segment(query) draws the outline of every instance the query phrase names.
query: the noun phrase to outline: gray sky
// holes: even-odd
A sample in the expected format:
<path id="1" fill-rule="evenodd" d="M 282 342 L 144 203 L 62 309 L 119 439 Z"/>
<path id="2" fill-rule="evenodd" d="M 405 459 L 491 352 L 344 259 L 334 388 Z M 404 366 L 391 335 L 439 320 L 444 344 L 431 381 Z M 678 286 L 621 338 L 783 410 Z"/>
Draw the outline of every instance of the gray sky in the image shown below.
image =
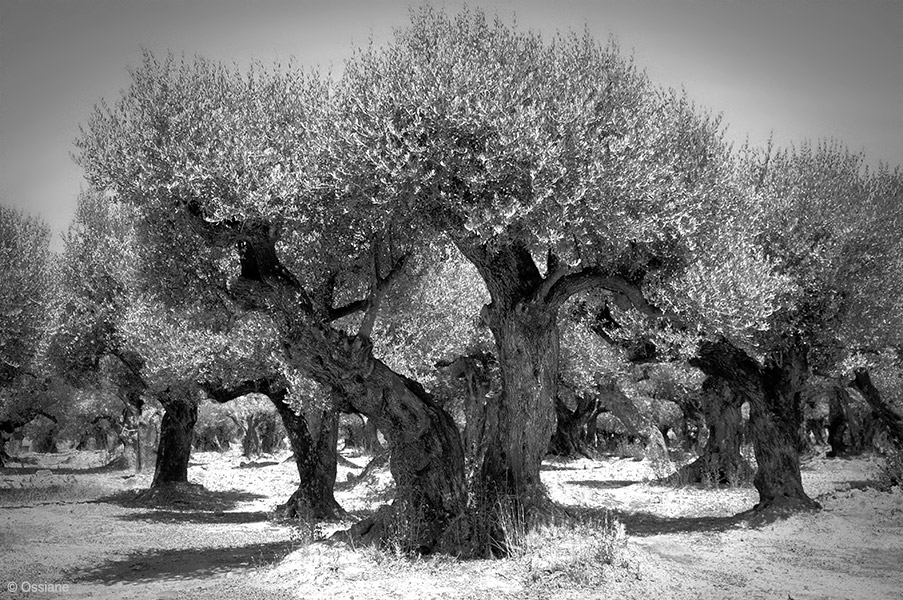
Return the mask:
<path id="1" fill-rule="evenodd" d="M 480 6 L 509 20 L 515 15 L 520 27 L 548 31 L 589 28 L 601 41 L 613 34 L 657 83 L 684 88 L 700 104 L 724 115 L 731 139 L 762 144 L 772 131 L 778 144 L 835 136 L 854 150 L 865 150 L 869 163 L 903 164 L 903 0 L 556 0 L 552 1 L 470 0 L 469 6 Z M 59 233 L 70 222 L 83 177 L 70 157 L 79 126 L 102 97 L 113 101 L 128 84 L 127 66 L 139 64 L 140 49 L 202 55 L 223 60 L 285 60 L 294 55 L 303 63 L 340 65 L 353 46 L 387 38 L 392 28 L 406 24 L 409 1 L 231 0 L 0 0 L 0 201 L 42 216 Z M 432 2 L 456 12 L 459 1 Z"/>

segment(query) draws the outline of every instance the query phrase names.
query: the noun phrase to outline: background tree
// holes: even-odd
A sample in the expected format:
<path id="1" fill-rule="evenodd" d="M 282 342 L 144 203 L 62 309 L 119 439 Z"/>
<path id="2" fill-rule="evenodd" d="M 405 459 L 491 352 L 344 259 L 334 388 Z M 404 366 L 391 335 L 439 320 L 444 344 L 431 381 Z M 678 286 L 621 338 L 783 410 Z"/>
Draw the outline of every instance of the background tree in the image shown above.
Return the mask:
<path id="1" fill-rule="evenodd" d="M 112 206 L 95 190 L 86 190 L 80 194 L 74 218 L 64 238 L 64 249 L 60 262 L 60 307 L 47 352 L 56 373 L 71 385 L 82 390 L 101 390 L 110 384 L 123 404 L 121 430 L 129 433 L 123 456 L 125 465 L 141 470 L 143 458 L 141 447 L 140 424 L 147 384 L 141 372 L 145 359 L 133 349 L 122 329 L 123 318 L 137 290 L 137 253 L 131 215 L 126 207 Z"/>
<path id="2" fill-rule="evenodd" d="M 60 382 L 52 380 L 46 361 L 46 348 L 48 333 L 53 321 L 56 293 L 58 288 L 55 275 L 55 258 L 49 250 L 50 228 L 38 219 L 26 216 L 5 206 L 0 206 L 0 274 L 0 342 L 0 465 L 5 455 L 5 443 L 10 435 L 42 414 L 55 421 L 54 413 L 65 392 L 60 386 Z"/>
<path id="3" fill-rule="evenodd" d="M 899 260 L 899 236 L 889 233 L 899 227 L 899 211 L 892 209 L 896 187 L 887 185 L 888 171 L 874 175 L 864 169 L 861 156 L 852 154 L 835 142 L 776 151 L 745 149 L 740 159 L 750 201 L 749 211 L 762 253 L 789 284 L 776 311 L 761 325 L 749 328 L 745 343 L 734 336 L 701 343 L 696 365 L 709 375 L 725 379 L 737 395 L 750 400 L 750 423 L 758 467 L 754 481 L 760 497 L 757 509 L 811 508 L 817 506 L 803 491 L 799 469 L 799 451 L 802 446 L 802 390 L 813 370 L 824 372 L 844 356 L 843 348 L 853 348 L 877 332 L 898 332 Z M 891 327 L 874 327 L 883 321 Z"/>

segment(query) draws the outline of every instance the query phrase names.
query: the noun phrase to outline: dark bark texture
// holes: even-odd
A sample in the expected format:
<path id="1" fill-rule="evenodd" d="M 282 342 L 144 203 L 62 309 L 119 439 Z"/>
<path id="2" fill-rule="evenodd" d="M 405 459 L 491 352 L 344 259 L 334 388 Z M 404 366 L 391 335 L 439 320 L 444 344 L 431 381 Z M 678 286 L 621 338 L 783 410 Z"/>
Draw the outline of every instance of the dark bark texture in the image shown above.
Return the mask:
<path id="1" fill-rule="evenodd" d="M 167 391 L 160 395 L 159 399 L 164 408 L 164 413 L 161 424 L 154 477 L 151 484 L 151 489 L 178 483 L 187 483 L 188 479 L 187 473 L 193 439 L 193 430 L 197 421 L 198 411 L 197 403 L 194 399 L 173 391 Z"/>
<path id="2" fill-rule="evenodd" d="M 401 376 L 373 356 L 372 346 L 366 334 L 353 336 L 329 325 L 332 315 L 345 312 L 312 300 L 297 278 L 281 264 L 276 249 L 279 230 L 268 222 L 249 220 L 240 222 L 207 220 L 199 204 L 188 201 L 184 206 L 197 232 L 214 244 L 238 246 L 241 274 L 230 286 L 230 293 L 244 309 L 265 312 L 273 318 L 279 330 L 286 359 L 302 373 L 334 392 L 337 409 L 362 414 L 373 421 L 389 440 L 391 454 L 390 469 L 397 485 L 397 495 L 394 505 L 352 528 L 349 534 L 359 542 L 385 540 L 388 522 L 412 524 L 404 545 L 419 551 L 429 551 L 436 547 L 449 523 L 464 511 L 466 500 L 462 445 L 456 426 L 451 418 L 418 383 Z M 366 310 L 372 302 L 357 303 Z"/>
<path id="3" fill-rule="evenodd" d="M 760 499 L 754 510 L 776 509 L 783 510 L 818 508 L 817 504 L 806 495 L 801 482 L 799 454 L 802 422 L 801 390 L 806 378 L 808 368 L 805 349 L 796 343 L 789 343 L 784 351 L 773 355 L 762 366 L 743 352 L 725 340 L 701 343 L 697 358 L 691 362 L 708 375 L 720 378 L 730 385 L 734 394 L 750 402 L 750 428 L 758 468 L 754 480 Z"/>
<path id="4" fill-rule="evenodd" d="M 221 387 L 210 384 L 203 385 L 206 392 L 215 402 L 224 403 L 247 394 L 256 393 L 266 395 L 275 407 L 288 436 L 299 476 L 299 486 L 286 503 L 279 507 L 279 513 L 286 518 L 333 519 L 343 516 L 345 512 L 334 498 L 334 490 L 337 467 L 338 412 L 331 406 L 325 407 L 312 406 L 297 414 L 287 400 L 288 392 L 287 382 L 280 376 L 275 375 L 255 380 L 249 380 L 234 386 Z"/>
<path id="5" fill-rule="evenodd" d="M 342 517 L 345 513 L 334 497 L 337 462 L 338 413 L 334 408 L 311 407 L 302 414 L 295 413 L 282 395 L 270 396 L 285 426 L 293 452 L 300 480 L 299 487 L 279 510 L 286 518 L 309 517 L 317 519 L 332 519 Z"/>
<path id="6" fill-rule="evenodd" d="M 857 389 L 871 408 L 875 416 L 886 431 L 888 435 L 897 448 L 903 448 L 903 417 L 891 408 L 881 395 L 879 390 L 873 385 L 868 369 L 860 368 L 854 372 L 853 386 Z"/>
<path id="7" fill-rule="evenodd" d="M 485 247 L 459 244 L 461 251 L 477 268 L 489 291 L 491 302 L 483 309 L 483 319 L 493 334 L 497 350 L 502 387 L 497 406 L 495 430 L 486 432 L 487 447 L 480 476 L 480 485 L 490 494 L 515 498 L 520 506 L 528 511 L 531 505 L 545 503 L 545 492 L 540 480 L 540 467 L 555 427 L 554 399 L 557 395 L 559 344 L 556 306 L 549 305 L 542 293 L 544 280 L 528 250 L 522 246 L 510 245 L 491 252 Z"/>
<path id="8" fill-rule="evenodd" d="M 702 408 L 709 434 L 705 447 L 695 461 L 683 467 L 669 479 L 673 481 L 695 483 L 737 484 L 749 478 L 752 468 L 741 453 L 743 422 L 741 408 L 745 399 L 732 390 L 729 383 L 717 377 L 708 377 L 703 386 L 703 404 Z"/>
<path id="9" fill-rule="evenodd" d="M 559 456 L 568 457 L 583 456 L 587 458 L 592 458 L 593 448 L 588 446 L 587 441 L 589 437 L 587 430 L 590 424 L 595 422 L 602 410 L 600 403 L 597 398 L 592 398 L 586 395 L 577 395 L 575 408 L 571 410 L 560 396 L 556 398 L 555 404 L 556 416 L 556 428 L 549 447 L 549 453 Z"/>
<path id="10" fill-rule="evenodd" d="M 466 468 L 469 474 L 481 472 L 491 436 L 498 431 L 498 418 L 499 402 L 496 394 L 491 394 L 492 386 L 491 365 L 497 361 L 491 353 L 480 352 L 465 356 L 461 356 L 453 361 L 440 363 L 435 366 L 446 370 L 448 376 L 462 381 L 464 389 L 464 415 L 465 423 L 463 436 Z"/>
<path id="11" fill-rule="evenodd" d="M 828 433 L 828 442 L 830 449 L 826 456 L 830 457 L 842 457 L 846 455 L 848 451 L 845 437 L 848 427 L 847 407 L 849 406 L 849 394 L 842 387 L 836 387 L 832 391 L 829 401 L 829 409 L 827 425 Z"/>

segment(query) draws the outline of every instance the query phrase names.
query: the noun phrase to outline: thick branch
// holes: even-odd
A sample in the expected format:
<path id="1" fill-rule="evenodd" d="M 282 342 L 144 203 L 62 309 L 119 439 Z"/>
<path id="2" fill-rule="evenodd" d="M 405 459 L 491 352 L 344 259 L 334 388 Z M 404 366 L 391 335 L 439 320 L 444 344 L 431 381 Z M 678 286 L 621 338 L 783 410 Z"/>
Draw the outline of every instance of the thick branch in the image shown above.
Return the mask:
<path id="1" fill-rule="evenodd" d="M 593 289 L 604 289 L 625 300 L 637 310 L 648 316 L 667 319 L 680 322 L 680 317 L 673 313 L 668 313 L 649 303 L 643 295 L 639 285 L 631 283 L 622 277 L 606 274 L 596 267 L 591 267 L 559 278 L 549 291 L 547 297 L 547 303 L 552 307 L 557 309 L 575 294 Z"/>
<path id="2" fill-rule="evenodd" d="M 567 265 L 562 263 L 555 253 L 550 249 L 547 256 L 547 264 L 546 275 L 542 283 L 536 293 L 536 300 L 542 302 L 546 300 L 551 290 L 560 280 L 571 272 Z"/>
<path id="3" fill-rule="evenodd" d="M 252 393 L 259 393 L 270 397 L 283 396 L 287 393 L 287 386 L 277 377 L 265 377 L 254 380 L 247 380 L 233 386 L 221 386 L 208 382 L 200 382 L 201 387 L 213 401 L 222 404 Z"/>
<path id="4" fill-rule="evenodd" d="M 149 386 L 140 373 L 140 367 L 133 364 L 132 360 L 125 356 L 124 353 L 116 349 L 111 350 L 111 355 L 118 359 L 135 377 L 143 389 L 147 389 Z"/>
<path id="5" fill-rule="evenodd" d="M 313 304 L 300 282 L 281 262 L 276 251 L 276 244 L 281 233 L 278 227 L 263 219 L 253 219 L 241 220 L 231 219 L 212 221 L 208 219 L 199 203 L 195 201 L 187 201 L 182 204 L 193 230 L 210 244 L 221 247 L 236 246 L 238 250 L 241 269 L 241 275 L 231 288 L 236 296 L 250 296 L 242 299 L 248 308 L 257 308 L 257 298 L 249 298 L 260 295 L 260 290 L 256 289 L 260 284 L 273 291 L 282 289 L 296 295 L 304 311 L 313 314 Z"/>

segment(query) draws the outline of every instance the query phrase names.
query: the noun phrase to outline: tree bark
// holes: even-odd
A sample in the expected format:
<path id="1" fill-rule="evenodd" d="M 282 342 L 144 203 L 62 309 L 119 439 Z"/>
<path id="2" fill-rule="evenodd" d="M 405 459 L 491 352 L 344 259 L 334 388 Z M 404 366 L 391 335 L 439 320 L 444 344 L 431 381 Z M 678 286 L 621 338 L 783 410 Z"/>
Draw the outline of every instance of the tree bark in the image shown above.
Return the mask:
<path id="1" fill-rule="evenodd" d="M 490 438 L 498 429 L 498 415 L 499 403 L 497 395 L 492 393 L 492 380 L 489 366 L 497 361 L 494 356 L 487 352 L 479 352 L 465 356 L 460 356 L 453 361 L 437 363 L 436 367 L 446 369 L 449 377 L 464 381 L 464 433 L 463 437 L 466 469 L 471 478 L 476 472 L 481 474 Z"/>
<path id="2" fill-rule="evenodd" d="M 709 434 L 705 447 L 696 460 L 680 469 L 668 480 L 690 483 L 710 483 L 725 484 L 747 480 L 753 469 L 741 455 L 742 431 L 743 426 L 741 410 L 744 398 L 734 393 L 728 382 L 716 377 L 709 377 L 703 385 L 704 397 L 703 412 Z"/>
<path id="3" fill-rule="evenodd" d="M 849 397 L 847 392 L 842 388 L 836 387 L 831 395 L 829 402 L 828 427 L 828 442 L 830 446 L 830 450 L 827 454 L 828 458 L 846 456 L 848 449 L 845 440 L 845 434 L 847 430 L 847 409 Z"/>
<path id="4" fill-rule="evenodd" d="M 510 310 L 496 308 L 495 303 L 489 306 L 487 319 L 498 349 L 502 388 L 498 410 L 497 429 L 489 438 L 482 471 L 482 483 L 501 495 L 516 497 L 525 509 L 534 504 L 544 502 L 546 494 L 540 479 L 540 468 L 555 427 L 554 399 L 557 395 L 559 340 L 555 313 L 540 304 L 520 302 Z"/>
<path id="5" fill-rule="evenodd" d="M 755 454 L 758 467 L 754 482 L 760 498 L 755 508 L 759 510 L 773 509 L 786 510 L 819 508 L 818 504 L 807 496 L 803 488 L 800 470 L 799 452 L 802 445 L 800 435 L 803 420 L 801 400 L 801 391 L 807 377 L 808 365 L 805 349 L 793 341 L 786 349 L 771 356 L 761 371 L 762 393 L 754 396 L 750 404 L 750 428 L 754 442 Z"/>
<path id="6" fill-rule="evenodd" d="M 312 407 L 297 415 L 285 400 L 285 394 L 276 393 L 269 396 L 281 417 L 289 438 L 300 480 L 299 486 L 286 503 L 279 507 L 280 514 L 287 518 L 305 517 L 316 519 L 334 519 L 344 516 L 345 512 L 335 499 L 334 492 L 337 469 L 338 413 L 333 407 L 324 408 Z"/>
<path id="7" fill-rule="evenodd" d="M 445 542 L 443 535 L 450 524 L 465 511 L 466 501 L 463 449 L 457 427 L 452 419 L 418 383 L 396 373 L 373 356 L 369 341 L 328 328 L 299 331 L 286 346 L 288 357 L 314 380 L 328 385 L 355 411 L 367 416 L 386 437 L 390 453 L 390 471 L 396 484 L 396 498 L 392 505 L 379 510 L 377 514 L 353 526 L 347 535 L 359 543 L 378 543 L 390 538 L 406 549 L 422 553 L 431 551 Z M 312 352 L 311 335 L 329 339 L 328 354 Z"/>
<path id="8" fill-rule="evenodd" d="M 188 482 L 187 472 L 193 438 L 193 430 L 197 420 L 198 412 L 197 403 L 194 399 L 176 395 L 178 392 L 168 391 L 160 396 L 160 401 L 164 408 L 154 476 L 150 488 L 157 488 L 178 483 Z"/>
<path id="9" fill-rule="evenodd" d="M 338 413 L 332 406 L 324 407 L 312 406 L 297 414 L 288 402 L 288 383 L 280 376 L 270 376 L 232 386 L 217 386 L 209 383 L 201 384 L 209 396 L 218 403 L 224 403 L 244 395 L 255 393 L 266 395 L 276 408 L 288 436 L 299 476 L 299 486 L 286 503 L 279 507 L 278 512 L 286 518 L 333 519 L 344 516 L 345 512 L 334 498 L 334 490 L 337 468 Z"/>
<path id="10" fill-rule="evenodd" d="M 496 429 L 485 431 L 486 449 L 478 484 L 490 503 L 495 504 L 494 497 L 513 500 L 519 514 L 529 515 L 532 506 L 544 505 L 548 497 L 540 479 L 540 467 L 555 427 L 554 400 L 557 396 L 559 345 L 557 318 L 558 305 L 548 302 L 548 280 L 542 277 L 528 249 L 516 243 L 493 248 L 456 239 L 460 252 L 478 269 L 492 300 L 482 311 L 482 318 L 491 330 L 496 344 L 502 389 L 490 407 Z M 550 254 L 549 275 L 558 269 Z"/>
<path id="11" fill-rule="evenodd" d="M 859 368 L 854 373 L 853 385 L 860 393 L 872 409 L 873 413 L 882 425 L 897 448 L 903 448 L 903 417 L 891 408 L 884 400 L 879 391 L 873 384 L 867 369 Z"/>
<path id="12" fill-rule="evenodd" d="M 330 293 L 315 302 L 299 280 L 280 261 L 276 246 L 280 233 L 279 227 L 264 220 L 250 218 L 221 220 L 208 218 L 200 201 L 188 200 L 180 205 L 190 219 L 194 230 L 211 244 L 238 247 L 240 274 L 230 285 L 230 294 L 243 309 L 266 313 L 275 321 L 288 364 L 335 393 L 332 397 L 341 399 L 336 409 L 359 413 L 371 419 L 389 440 L 391 454 L 390 469 L 397 485 L 397 496 L 392 506 L 352 528 L 349 534 L 360 542 L 385 540 L 389 525 L 411 524 L 403 545 L 417 551 L 430 551 L 438 545 L 448 525 L 465 510 L 466 502 L 462 444 L 454 421 L 419 384 L 396 373 L 373 356 L 372 345 L 365 331 L 355 337 L 329 325 L 335 316 L 370 307 L 392 278 L 376 276 L 375 287 L 366 301 L 351 303 L 352 309 L 336 308 L 328 305 Z"/>
<path id="13" fill-rule="evenodd" d="M 568 457 L 582 456 L 588 458 L 593 458 L 586 446 L 588 436 L 585 428 L 594 423 L 600 412 L 601 406 L 598 399 L 579 394 L 576 398 L 576 406 L 574 410 L 569 409 L 560 396 L 556 398 L 555 404 L 556 416 L 556 428 L 549 447 L 549 453 L 559 456 Z"/>
<path id="14" fill-rule="evenodd" d="M 754 510 L 759 511 L 771 509 L 784 510 L 818 508 L 818 504 L 807 496 L 802 485 L 799 460 L 800 432 L 802 423 L 801 390 L 806 378 L 808 367 L 805 348 L 796 342 L 789 343 L 783 352 L 776 353 L 768 359 L 764 367 L 724 339 L 714 342 L 702 342 L 697 356 L 691 363 L 710 376 L 720 377 L 732 387 L 734 394 L 750 402 L 750 427 L 758 469 L 753 482 L 759 494 L 759 501 Z"/>

